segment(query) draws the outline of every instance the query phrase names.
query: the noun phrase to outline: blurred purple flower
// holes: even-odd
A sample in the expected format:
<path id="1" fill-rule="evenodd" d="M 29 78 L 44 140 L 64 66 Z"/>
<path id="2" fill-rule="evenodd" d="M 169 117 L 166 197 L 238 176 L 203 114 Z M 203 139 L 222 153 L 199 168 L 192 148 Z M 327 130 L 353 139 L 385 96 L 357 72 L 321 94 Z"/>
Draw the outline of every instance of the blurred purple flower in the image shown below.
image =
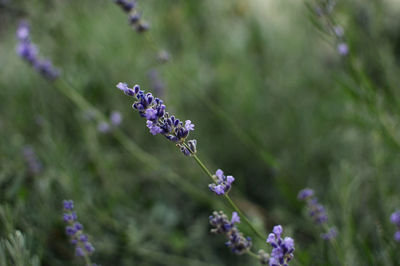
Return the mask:
<path id="1" fill-rule="evenodd" d="M 121 113 L 117 111 L 113 111 L 110 116 L 110 119 L 111 125 L 115 126 L 119 126 L 122 122 L 122 117 Z"/>
<path id="2" fill-rule="evenodd" d="M 115 0 L 115 2 L 124 12 L 128 13 L 130 25 L 135 28 L 137 32 L 141 33 L 146 31 L 150 28 L 149 27 L 148 23 L 142 21 L 141 18 L 141 13 L 139 13 L 136 9 L 137 2 L 135 0 L 131 1 L 123 0 Z"/>
<path id="3" fill-rule="evenodd" d="M 77 216 L 74 211 L 74 205 L 72 200 L 64 200 L 63 203 L 64 210 L 63 219 L 67 224 L 66 229 L 66 234 L 70 237 L 72 245 L 76 245 L 75 252 L 76 256 L 88 256 L 92 254 L 95 250 L 90 242 L 88 242 L 88 236 L 83 233 L 83 227 L 81 223 L 77 222 Z"/>
<path id="4" fill-rule="evenodd" d="M 16 48 L 18 55 L 34 67 L 37 72 L 38 72 L 44 77 L 50 80 L 56 79 L 59 75 L 59 70 L 52 66 L 52 64 L 49 60 L 45 60 L 38 58 L 38 50 L 36 46 L 31 42 L 30 37 L 30 32 L 29 27 L 27 23 L 23 21 L 19 25 L 16 34 L 18 41 L 17 48 Z"/>
<path id="5" fill-rule="evenodd" d="M 397 212 L 392 213 L 390 219 L 391 223 L 395 224 L 397 228 L 397 230 L 394 236 L 395 241 L 400 242 L 400 211 L 395 211 Z"/>
<path id="6" fill-rule="evenodd" d="M 110 132 L 111 128 L 109 124 L 105 121 L 101 121 L 97 126 L 98 131 L 102 133 L 106 133 Z"/>
<path id="7" fill-rule="evenodd" d="M 217 234 L 225 234 L 228 240 L 226 243 L 227 246 L 231 248 L 232 252 L 240 255 L 245 253 L 249 250 L 252 245 L 251 238 L 242 236 L 243 235 L 236 226 L 235 223 L 240 223 L 240 218 L 236 212 L 233 212 L 231 220 L 229 220 L 227 216 L 221 211 L 214 211 L 213 214 L 209 217 L 209 221 L 212 227 L 211 232 Z"/>
<path id="8" fill-rule="evenodd" d="M 40 173 L 42 170 L 42 165 L 37 156 L 32 146 L 28 145 L 24 147 L 23 148 L 23 152 L 22 150 L 23 155 L 28 167 L 29 171 L 32 175 L 36 175 Z"/>
<path id="9" fill-rule="evenodd" d="M 343 42 L 342 42 L 338 44 L 337 47 L 338 52 L 340 55 L 345 56 L 349 53 L 349 49 L 347 44 Z"/>

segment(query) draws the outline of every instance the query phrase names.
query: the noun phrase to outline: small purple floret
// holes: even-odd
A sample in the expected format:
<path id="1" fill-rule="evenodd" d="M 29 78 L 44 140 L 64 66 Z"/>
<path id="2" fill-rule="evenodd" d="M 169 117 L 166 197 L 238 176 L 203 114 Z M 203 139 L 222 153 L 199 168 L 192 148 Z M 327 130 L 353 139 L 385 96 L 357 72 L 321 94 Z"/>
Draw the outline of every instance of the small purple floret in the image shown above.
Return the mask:
<path id="1" fill-rule="evenodd" d="M 73 211 L 74 207 L 72 200 L 64 200 L 63 205 L 65 213 L 63 215 L 64 220 L 67 224 L 66 229 L 66 233 L 70 238 L 71 244 L 76 245 L 75 252 L 76 256 L 81 256 L 90 255 L 94 250 L 92 244 L 88 242 L 88 236 L 83 233 L 83 228 L 82 224 L 76 221 L 77 217 L 76 213 Z"/>
<path id="2" fill-rule="evenodd" d="M 236 212 L 232 213 L 232 217 L 230 221 L 227 216 L 221 211 L 214 211 L 213 214 L 209 217 L 209 221 L 212 227 L 211 232 L 217 234 L 225 234 L 228 240 L 226 244 L 233 252 L 240 255 L 246 253 L 250 248 L 252 244 L 251 238 L 247 237 L 244 237 L 235 224 L 240 222 L 240 218 Z"/>
<path id="3" fill-rule="evenodd" d="M 228 193 L 231 188 L 233 181 L 234 183 L 235 178 L 232 176 L 226 176 L 224 175 L 222 170 L 220 169 L 218 169 L 214 175 L 215 183 L 209 184 L 209 189 L 218 195 L 222 195 L 226 193 Z"/>
<path id="4" fill-rule="evenodd" d="M 349 50 L 348 45 L 345 43 L 339 43 L 337 46 L 338 53 L 343 56 L 346 56 L 348 54 Z"/>
<path id="5" fill-rule="evenodd" d="M 273 233 L 269 234 L 268 238 L 267 238 L 266 242 L 270 244 L 272 248 L 270 255 L 265 255 L 260 258 L 264 262 L 269 259 L 269 265 L 287 265 L 291 261 L 293 257 L 294 247 L 294 240 L 289 237 L 285 237 L 284 239 L 280 238 L 283 231 L 281 224 L 273 227 Z"/>

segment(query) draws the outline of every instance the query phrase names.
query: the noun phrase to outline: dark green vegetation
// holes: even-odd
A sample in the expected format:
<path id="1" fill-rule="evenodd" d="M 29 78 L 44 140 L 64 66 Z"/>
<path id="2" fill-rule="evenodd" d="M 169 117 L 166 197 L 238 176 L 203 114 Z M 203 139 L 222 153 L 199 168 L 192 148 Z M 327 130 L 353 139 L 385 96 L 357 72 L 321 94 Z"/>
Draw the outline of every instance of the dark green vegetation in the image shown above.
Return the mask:
<path id="1" fill-rule="evenodd" d="M 296 249 L 293 265 L 400 265 L 399 245 L 393 241 L 394 226 L 389 221 L 390 214 L 400 207 L 399 157 L 400 145 L 400 70 L 400 5 L 394 1 L 339 1 L 333 14 L 344 28 L 351 55 L 344 60 L 337 54 L 334 41 L 315 27 L 309 17 L 313 15 L 303 2 L 289 1 L 141 0 L 138 7 L 151 25 L 150 31 L 142 36 L 129 28 L 126 15 L 111 1 L 46 0 L 12 1 L 0 0 L 0 239 L 0 264 L 13 259 L 23 261 L 36 255 L 42 265 L 83 265 L 83 261 L 75 257 L 65 234 L 62 218 L 62 199 L 74 199 L 79 218 L 96 249 L 92 260 L 103 265 L 258 265 L 252 257 L 231 255 L 222 236 L 209 235 L 208 217 L 215 208 L 230 211 L 225 202 L 207 189 L 209 181 L 191 159 L 185 157 L 169 142 L 149 134 L 144 120 L 131 110 L 132 102 L 114 87 L 120 81 L 139 84 L 146 89 L 150 88 L 149 71 L 156 68 L 166 86 L 162 96 L 169 110 L 183 120 L 190 119 L 197 125 L 191 136 L 198 140 L 198 154 L 214 172 L 218 167 L 237 178 L 230 195 L 264 233 L 269 233 L 275 224 L 282 224 L 285 234 L 294 238 Z M 21 17 L 29 20 L 33 41 L 39 46 L 41 55 L 48 58 L 60 69 L 68 87 L 47 82 L 15 54 L 15 31 Z M 328 211 L 330 224 L 335 225 L 339 232 L 336 249 L 319 237 L 322 230 L 315 226 L 296 197 L 298 190 L 311 186 Z M 70 100 L 59 88 L 74 90 L 107 116 L 114 110 L 121 111 L 124 119 L 120 130 L 130 138 L 98 133 L 96 123 L 85 119 L 85 106 Z M 31 175 L 21 151 L 25 145 L 32 145 L 44 168 L 40 174 Z M 5 244 L 10 234 L 21 240 L 16 230 L 22 231 L 29 254 L 8 251 Z M 169 51 L 172 60 L 163 65 L 157 61 L 157 53 L 162 49 Z M 266 243 L 254 241 L 255 248 L 266 248 Z M 242 230 L 251 236 L 251 232 L 244 224 Z"/>

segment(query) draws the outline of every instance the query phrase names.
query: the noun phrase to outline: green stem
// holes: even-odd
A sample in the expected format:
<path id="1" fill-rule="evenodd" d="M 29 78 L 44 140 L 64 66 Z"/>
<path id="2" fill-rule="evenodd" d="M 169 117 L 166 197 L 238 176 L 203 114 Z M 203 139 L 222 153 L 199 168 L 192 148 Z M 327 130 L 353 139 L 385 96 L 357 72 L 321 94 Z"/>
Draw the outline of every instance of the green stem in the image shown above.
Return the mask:
<path id="1" fill-rule="evenodd" d="M 91 266 L 92 265 L 91 261 L 89 257 L 86 253 L 86 251 L 84 255 L 85 262 L 87 266 Z"/>
<path id="2" fill-rule="evenodd" d="M 266 240 L 266 236 L 265 236 L 257 230 L 249 220 L 242 212 L 232 200 L 229 196 L 228 194 L 224 194 L 225 198 L 227 199 L 230 204 L 234 209 L 245 221 L 254 233 L 264 241 Z"/>
<path id="3" fill-rule="evenodd" d="M 233 209 L 240 215 L 254 233 L 264 241 L 266 240 L 266 237 L 258 231 L 250 221 L 243 213 L 238 207 L 232 200 L 229 196 L 228 194 L 224 194 L 224 196 Z M 213 175 L 211 173 L 208 169 L 202 162 L 195 154 L 192 154 L 192 156 L 205 173 L 215 182 L 214 179 Z"/>
<path id="4" fill-rule="evenodd" d="M 210 171 L 208 169 L 195 154 L 192 154 L 192 156 L 198 164 L 206 174 L 207 175 L 212 179 L 213 182 L 214 180 L 214 178 Z"/>
<path id="5" fill-rule="evenodd" d="M 260 259 L 258 255 L 250 250 L 249 251 L 248 249 L 247 254 L 254 258 L 258 260 Z"/>

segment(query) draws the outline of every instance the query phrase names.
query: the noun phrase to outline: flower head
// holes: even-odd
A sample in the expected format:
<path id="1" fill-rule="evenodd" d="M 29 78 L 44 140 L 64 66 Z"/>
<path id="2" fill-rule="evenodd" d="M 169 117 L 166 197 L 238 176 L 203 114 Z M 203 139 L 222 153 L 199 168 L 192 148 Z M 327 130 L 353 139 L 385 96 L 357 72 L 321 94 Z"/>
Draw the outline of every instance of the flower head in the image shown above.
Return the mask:
<path id="1" fill-rule="evenodd" d="M 298 199 L 302 201 L 306 201 L 309 215 L 313 219 L 316 224 L 321 225 L 327 223 L 328 220 L 328 216 L 324 207 L 324 206 L 319 203 L 317 198 L 314 196 L 314 192 L 313 190 L 309 188 L 305 188 L 298 193 Z M 336 237 L 338 233 L 336 229 L 332 226 L 326 233 L 322 233 L 321 236 L 324 240 L 328 240 L 332 239 Z"/>
<path id="2" fill-rule="evenodd" d="M 342 42 L 338 44 L 337 47 L 338 53 L 343 56 L 346 56 L 348 54 L 349 50 L 349 48 L 347 44 L 343 42 Z"/>
<path id="3" fill-rule="evenodd" d="M 226 176 L 224 175 L 222 170 L 220 169 L 218 169 L 213 177 L 214 177 L 215 182 L 209 185 L 210 190 L 217 194 L 217 195 L 221 195 L 227 193 L 228 193 L 231 188 L 233 181 L 234 183 L 235 178 L 232 176 Z"/>
<path id="4" fill-rule="evenodd" d="M 133 88 L 129 88 L 126 84 L 121 82 L 116 85 L 117 88 L 121 90 L 127 95 L 133 97 L 135 101 L 132 106 L 134 110 L 138 111 L 139 115 L 147 119 L 146 125 L 149 129 L 150 133 L 154 135 L 160 134 L 169 140 L 175 143 L 185 155 L 189 156 L 196 153 L 197 140 L 190 140 L 186 143 L 189 132 L 194 130 L 194 124 L 192 124 L 190 120 L 186 120 L 185 124 L 173 115 L 171 115 L 166 111 L 166 107 L 161 99 L 153 96 L 152 93 L 146 93 L 142 90 L 141 90 L 139 85 L 135 85 Z"/>
<path id="5" fill-rule="evenodd" d="M 117 111 L 113 111 L 110 116 L 110 121 L 111 125 L 117 127 L 115 126 L 119 126 L 122 122 L 122 117 L 121 113 Z"/>
<path id="6" fill-rule="evenodd" d="M 268 257 L 263 251 L 259 252 L 259 258 L 262 264 L 276 265 L 287 265 L 291 261 L 293 257 L 294 247 L 294 240 L 289 237 L 285 237 L 284 239 L 280 238 L 283 231 L 281 224 L 273 227 L 273 232 L 267 238 L 266 242 L 270 244 L 272 248 L 271 254 Z"/>
<path id="7" fill-rule="evenodd" d="M 35 151 L 32 146 L 27 145 L 22 149 L 23 156 L 27 164 L 29 172 L 31 175 L 35 175 L 39 174 L 42 170 L 43 167 L 36 154 Z"/>
<path id="8" fill-rule="evenodd" d="M 92 254 L 95 250 L 91 243 L 88 240 L 88 236 L 83 233 L 83 225 L 77 221 L 77 216 L 74 211 L 74 205 L 72 200 L 64 200 L 63 203 L 64 210 L 63 219 L 67 224 L 66 229 L 66 234 L 70 237 L 72 245 L 76 245 L 75 252 L 76 256 L 83 256 Z"/>
<path id="9" fill-rule="evenodd" d="M 26 61 L 35 68 L 37 72 L 38 72 L 44 77 L 50 80 L 56 79 L 60 75 L 59 70 L 52 66 L 52 63 L 48 60 L 43 60 L 38 57 L 38 50 L 36 46 L 31 42 L 30 37 L 30 32 L 28 24 L 25 22 L 21 22 L 18 27 L 16 35 L 18 40 L 17 48 L 16 49 L 19 56 Z"/>
<path id="10" fill-rule="evenodd" d="M 210 223 L 212 227 L 211 232 L 217 234 L 225 234 L 228 240 L 226 243 L 227 246 L 231 248 L 232 252 L 238 254 L 242 254 L 248 251 L 252 244 L 251 238 L 247 237 L 244 237 L 235 224 L 240 222 L 240 218 L 236 212 L 233 212 L 231 220 L 229 220 L 227 216 L 221 211 L 214 211 L 213 214 L 209 218 Z"/>
<path id="11" fill-rule="evenodd" d="M 322 233 L 321 236 L 322 239 L 327 240 L 335 239 L 336 238 L 338 233 L 336 229 L 336 228 L 333 227 L 329 229 L 326 233 Z"/>
<path id="12" fill-rule="evenodd" d="M 139 13 L 136 9 L 136 5 L 137 5 L 136 1 L 119 0 L 115 0 L 115 3 L 120 6 L 123 11 L 127 13 L 128 13 L 129 21 L 130 25 L 135 28 L 137 32 L 141 33 L 146 31 L 150 28 L 149 27 L 148 23 L 142 21 L 141 18 L 141 13 Z"/>
<path id="13" fill-rule="evenodd" d="M 301 200 L 305 200 L 313 196 L 314 196 L 314 191 L 312 189 L 306 188 L 302 190 L 298 193 L 298 199 Z"/>
<path id="14" fill-rule="evenodd" d="M 395 241 L 400 242 L 400 211 L 395 211 L 397 212 L 392 213 L 390 218 L 391 222 L 397 226 L 397 230 L 394 236 Z"/>

